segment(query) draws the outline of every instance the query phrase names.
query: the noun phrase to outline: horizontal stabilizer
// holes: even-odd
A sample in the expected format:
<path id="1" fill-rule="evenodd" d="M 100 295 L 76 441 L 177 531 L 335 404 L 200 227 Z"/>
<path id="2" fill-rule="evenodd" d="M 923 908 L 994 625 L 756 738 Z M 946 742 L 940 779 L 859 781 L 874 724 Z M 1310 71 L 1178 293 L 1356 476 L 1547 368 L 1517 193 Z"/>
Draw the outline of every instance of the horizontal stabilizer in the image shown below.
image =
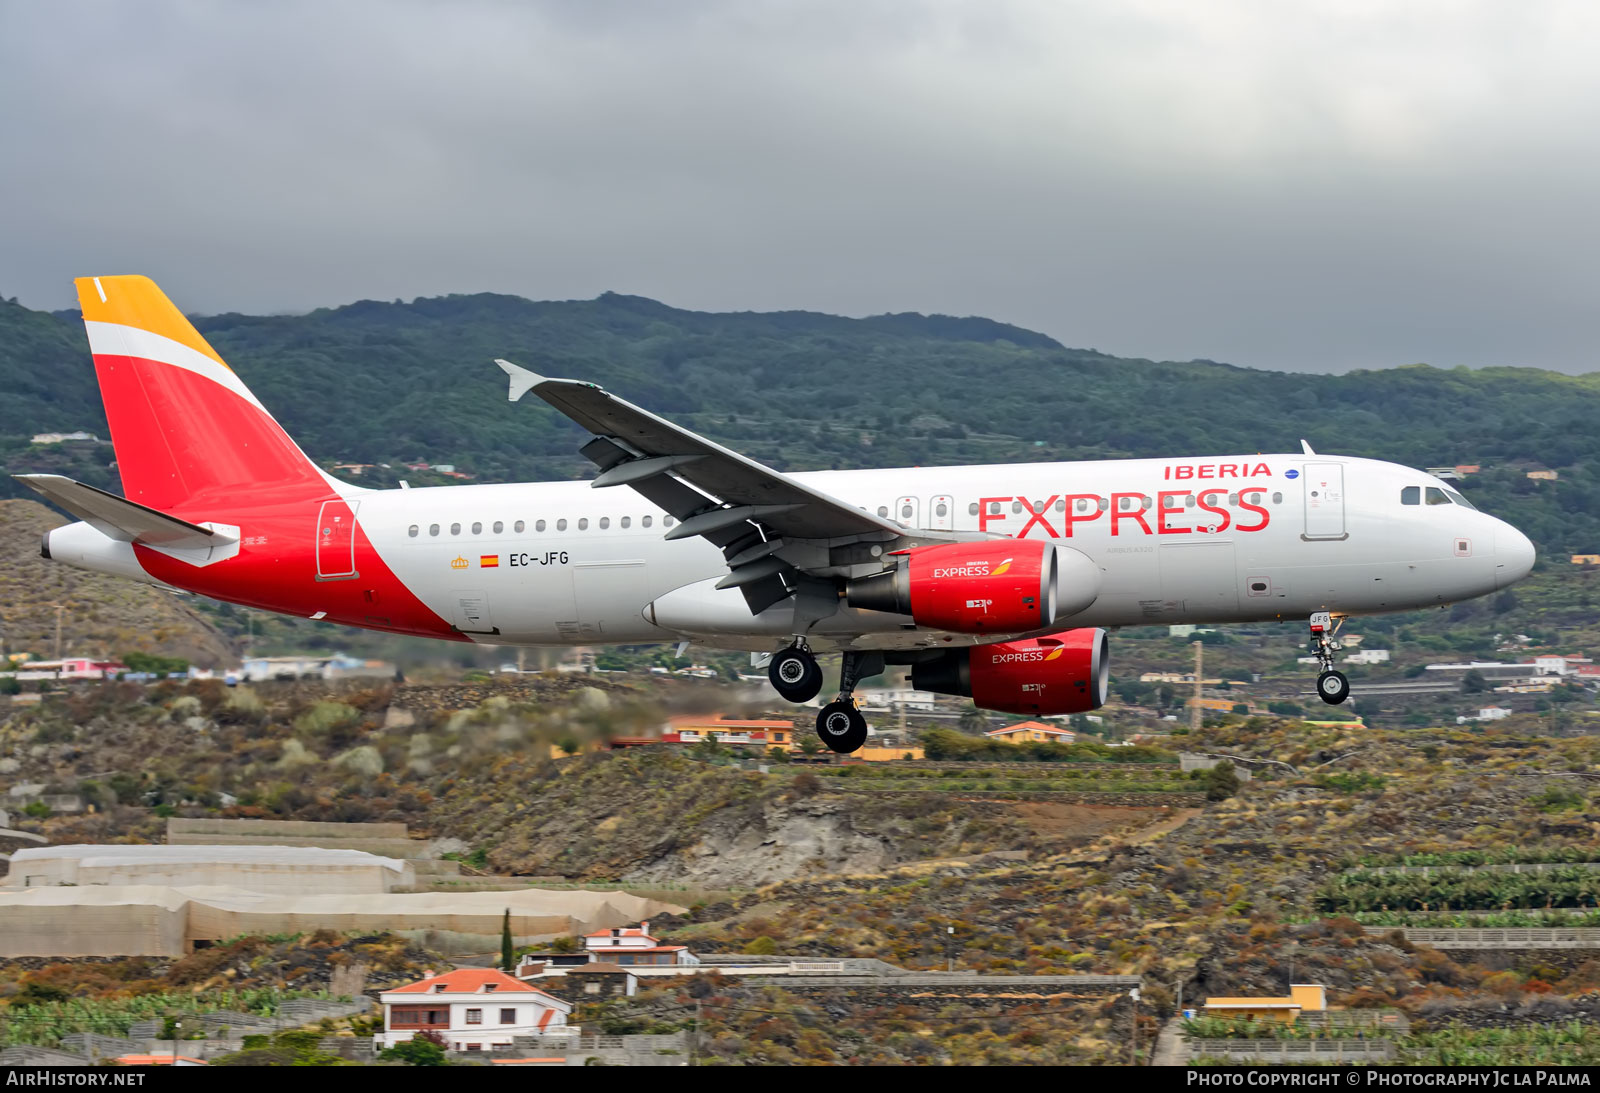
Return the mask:
<path id="1" fill-rule="evenodd" d="M 12 477 L 113 539 L 167 549 L 209 549 L 230 541 L 231 537 L 212 529 L 193 524 L 64 476 L 45 474 L 25 474 Z"/>

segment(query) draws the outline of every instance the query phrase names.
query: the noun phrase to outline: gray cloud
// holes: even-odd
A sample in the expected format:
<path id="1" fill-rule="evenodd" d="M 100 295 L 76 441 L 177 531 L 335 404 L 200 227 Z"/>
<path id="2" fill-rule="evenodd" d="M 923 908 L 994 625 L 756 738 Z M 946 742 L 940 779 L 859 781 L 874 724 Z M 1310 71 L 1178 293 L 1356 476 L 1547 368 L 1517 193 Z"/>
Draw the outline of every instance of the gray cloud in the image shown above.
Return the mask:
<path id="1" fill-rule="evenodd" d="M 807 308 L 851 314 L 912 310 L 988 315 L 1111 352 L 1317 371 L 1429 362 L 1592 369 L 1600 86 L 1600 10 L 1587 3 L 1432 0 L 1273 4 L 1251 0 L 1002 0 L 640 3 L 28 3 L 0 0 L 0 149 L 0 290 L 35 306 L 67 307 L 75 274 L 148 271 L 188 310 L 274 311 L 380 298 L 491 290 L 542 298 L 588 297 L 609 288 L 710 310 Z"/>

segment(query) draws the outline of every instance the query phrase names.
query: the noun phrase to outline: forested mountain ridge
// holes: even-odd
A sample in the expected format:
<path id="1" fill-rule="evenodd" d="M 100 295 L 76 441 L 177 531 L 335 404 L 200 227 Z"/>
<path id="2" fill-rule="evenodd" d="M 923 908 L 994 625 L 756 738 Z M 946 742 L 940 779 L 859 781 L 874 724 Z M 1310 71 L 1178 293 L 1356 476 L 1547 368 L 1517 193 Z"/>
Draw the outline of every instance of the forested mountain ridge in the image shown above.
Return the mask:
<path id="1" fill-rule="evenodd" d="M 315 460 L 449 463 L 485 482 L 585 474 L 577 429 L 539 403 L 508 404 L 494 357 L 506 357 L 541 372 L 590 380 L 781 469 L 1294 451 L 1304 436 L 1320 451 L 1391 459 L 1413 465 L 1482 464 L 1467 489 L 1484 507 L 1517 521 L 1548 550 L 1600 550 L 1600 434 L 1600 374 L 1569 376 L 1522 368 L 1442 369 L 1418 365 L 1329 376 L 1251 370 L 1208 361 L 1152 362 L 1062 346 L 1046 336 L 985 319 L 907 314 L 855 319 L 805 312 L 719 314 L 680 310 L 648 299 L 608 293 L 594 300 L 539 302 L 493 293 L 356 304 L 294 316 L 219 315 L 195 319 L 197 326 Z M 11 301 L 0 307 L 0 460 L 8 470 L 54 470 L 115 488 L 105 448 L 28 445 L 36 430 L 106 432 L 85 339 L 75 312 L 34 312 Z M 1529 464 L 1558 468 L 1561 480 L 1539 483 L 1525 478 Z"/>

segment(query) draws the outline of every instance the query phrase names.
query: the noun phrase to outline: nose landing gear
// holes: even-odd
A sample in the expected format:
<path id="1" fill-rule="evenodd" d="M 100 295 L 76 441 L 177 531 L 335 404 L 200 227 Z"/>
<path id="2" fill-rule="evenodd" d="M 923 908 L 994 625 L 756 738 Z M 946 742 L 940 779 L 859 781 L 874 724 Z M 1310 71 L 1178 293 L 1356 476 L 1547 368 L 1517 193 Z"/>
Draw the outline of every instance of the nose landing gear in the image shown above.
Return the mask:
<path id="1" fill-rule="evenodd" d="M 1350 695 L 1350 683 L 1344 674 L 1334 669 L 1334 653 L 1343 647 L 1334 638 L 1338 628 L 1329 612 L 1317 612 L 1312 614 L 1309 621 L 1310 639 L 1309 649 L 1318 662 L 1321 669 L 1316 685 L 1317 694 L 1328 705 L 1342 704 Z"/>

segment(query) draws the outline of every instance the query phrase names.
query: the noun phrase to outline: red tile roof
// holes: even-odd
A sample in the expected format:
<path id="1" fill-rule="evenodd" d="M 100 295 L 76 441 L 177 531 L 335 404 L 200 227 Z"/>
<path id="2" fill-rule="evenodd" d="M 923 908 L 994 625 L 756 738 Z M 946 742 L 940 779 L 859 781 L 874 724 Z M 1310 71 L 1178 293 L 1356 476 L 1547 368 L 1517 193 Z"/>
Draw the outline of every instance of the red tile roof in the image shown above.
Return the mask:
<path id="1" fill-rule="evenodd" d="M 985 736 L 999 736 L 1024 731 L 1038 731 L 1056 735 L 1076 736 L 1072 730 L 1035 721 L 1026 721 L 1001 728 L 986 731 Z"/>
<path id="2" fill-rule="evenodd" d="M 493 984 L 496 989 L 494 993 L 502 992 L 547 993 L 497 969 L 469 969 L 457 970 L 392 989 L 383 993 L 453 994 L 470 993 L 474 994 L 483 993 L 486 985 Z M 445 988 L 441 991 L 435 990 L 440 984 Z"/>
<path id="3" fill-rule="evenodd" d="M 623 937 L 648 937 L 642 926 L 634 928 L 625 928 L 615 931 L 608 929 L 594 932 L 584 936 L 590 938 L 604 938 L 616 936 Z"/>

